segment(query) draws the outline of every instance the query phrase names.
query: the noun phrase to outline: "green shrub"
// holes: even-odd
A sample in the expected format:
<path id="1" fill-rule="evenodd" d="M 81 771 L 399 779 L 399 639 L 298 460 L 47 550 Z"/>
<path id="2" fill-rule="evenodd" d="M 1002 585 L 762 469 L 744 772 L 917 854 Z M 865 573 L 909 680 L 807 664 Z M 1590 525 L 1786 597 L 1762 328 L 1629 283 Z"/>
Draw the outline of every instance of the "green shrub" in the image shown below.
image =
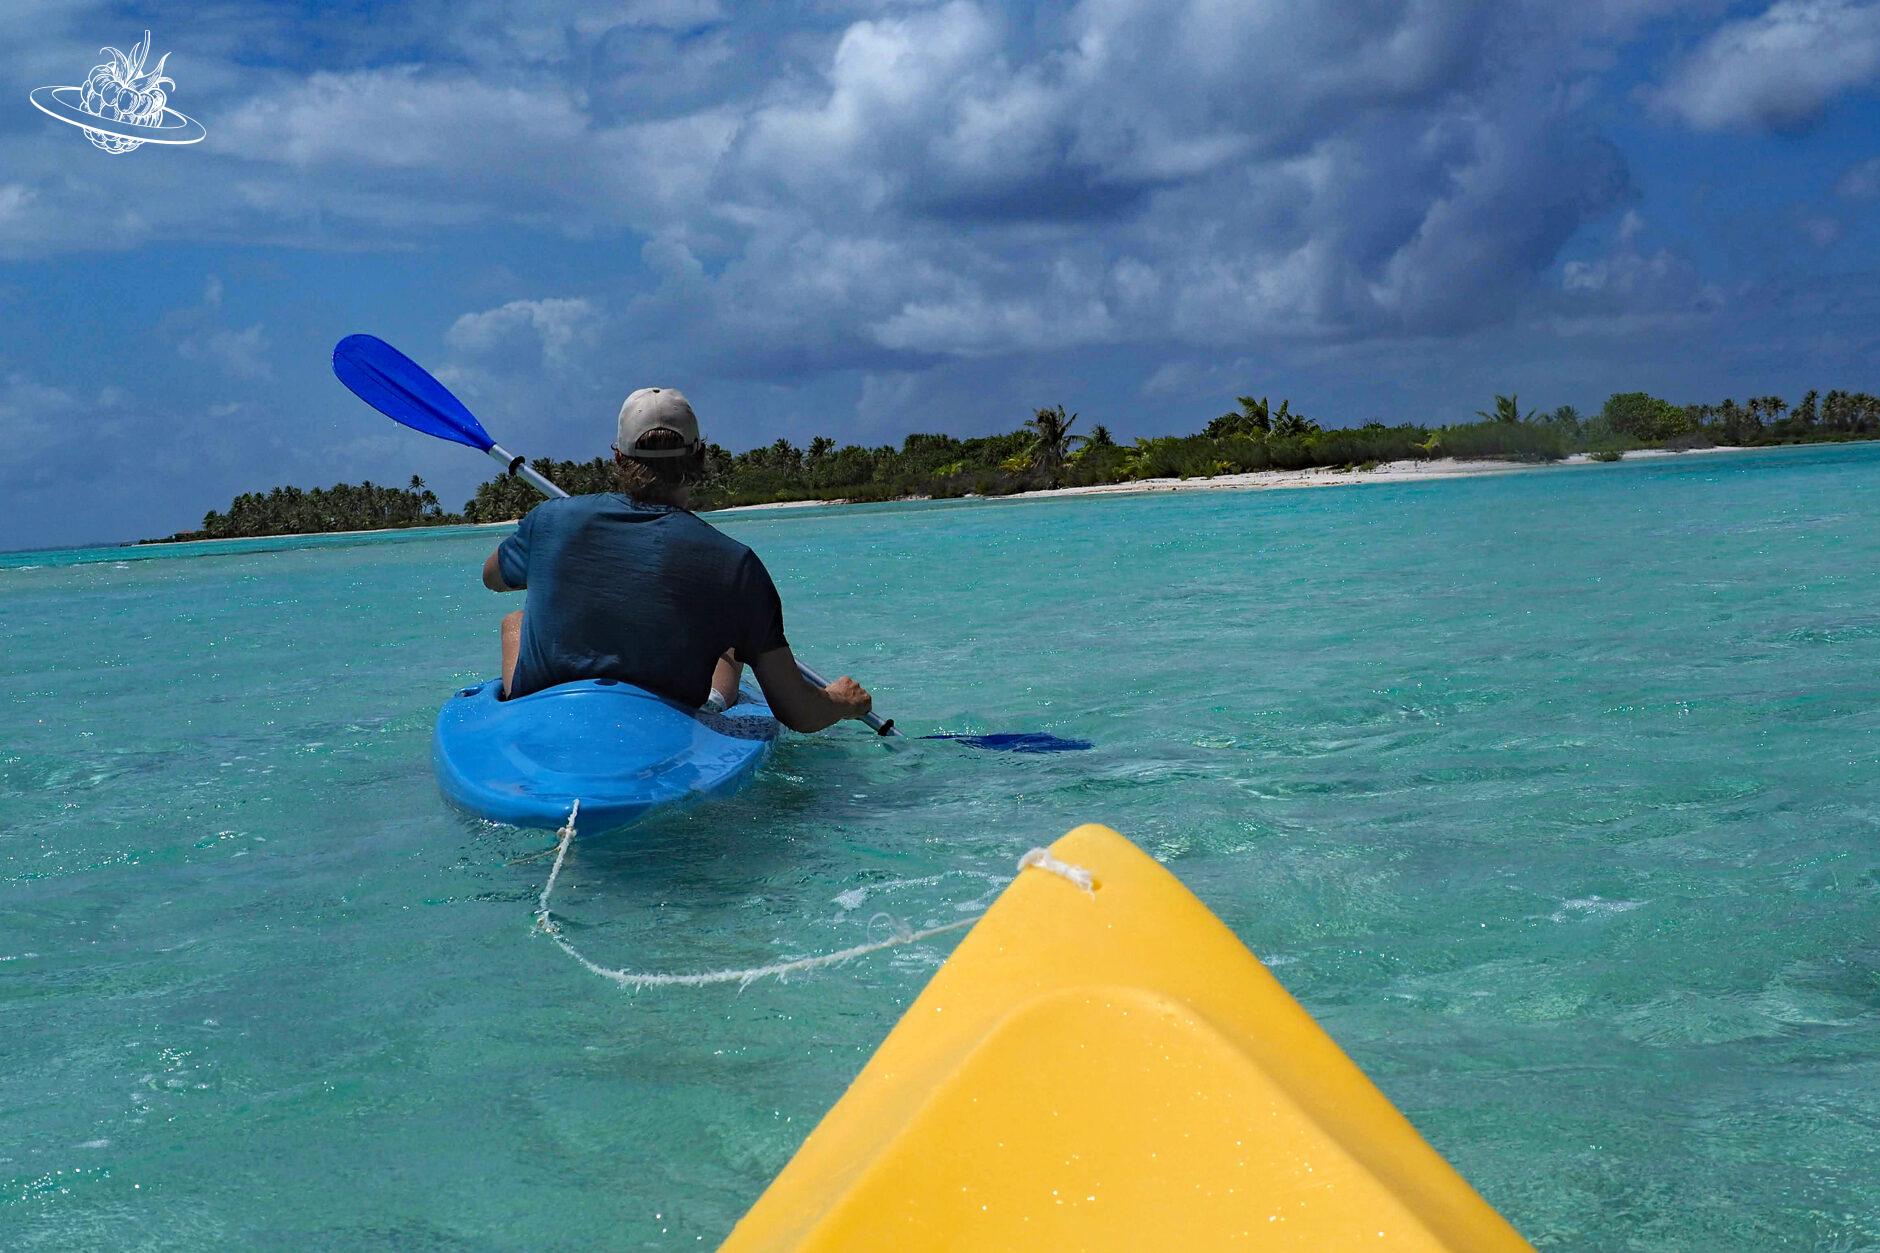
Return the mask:
<path id="1" fill-rule="evenodd" d="M 1360 428 L 1327 429 L 1310 437 L 1309 445 L 1316 464 L 1331 465 L 1351 465 L 1423 458 L 1428 455 L 1424 447 L 1426 433 L 1422 428 L 1411 426 L 1386 427 L 1375 424 Z"/>
<path id="2" fill-rule="evenodd" d="M 1265 437 L 1254 435 L 1231 435 L 1214 440 L 1216 458 L 1231 466 L 1229 472 L 1252 472 L 1268 468 L 1271 463 Z"/>
<path id="3" fill-rule="evenodd" d="M 1429 447 L 1432 456 L 1543 461 L 1559 460 L 1566 455 L 1565 439 L 1560 430 L 1552 424 L 1485 422 L 1446 427 L 1431 440 Z"/>
<path id="4" fill-rule="evenodd" d="M 1601 414 L 1615 433 L 1638 440 L 1655 441 L 1686 433 L 1694 428 L 1695 423 L 1684 409 L 1644 392 L 1614 393 L 1606 402 Z"/>
<path id="5" fill-rule="evenodd" d="M 1271 468 L 1287 470 L 1297 470 L 1323 464 L 1313 449 L 1313 437 L 1299 437 L 1271 438 L 1266 442 L 1266 450 Z"/>
<path id="6" fill-rule="evenodd" d="M 1202 435 L 1180 437 L 1161 437 L 1138 440 L 1125 466 L 1130 479 L 1205 477 L 1210 474 L 1215 463 L 1222 460 L 1219 450 L 1222 442 Z"/>
<path id="7" fill-rule="evenodd" d="M 1072 486 L 1083 486 L 1123 481 L 1130 477 L 1131 450 L 1111 444 L 1087 448 L 1065 464 L 1062 475 L 1063 483 Z"/>

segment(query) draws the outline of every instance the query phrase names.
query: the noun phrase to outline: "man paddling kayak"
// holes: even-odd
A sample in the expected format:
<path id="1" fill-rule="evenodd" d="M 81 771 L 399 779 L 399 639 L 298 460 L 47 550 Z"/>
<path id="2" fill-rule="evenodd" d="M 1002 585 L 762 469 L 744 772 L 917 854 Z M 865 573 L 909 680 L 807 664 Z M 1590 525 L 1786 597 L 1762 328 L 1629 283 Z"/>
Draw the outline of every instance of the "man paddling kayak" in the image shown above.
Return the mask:
<path id="1" fill-rule="evenodd" d="M 505 615 L 502 625 L 502 675 L 506 699 L 578 679 L 613 678 L 689 705 L 721 708 L 736 702 L 742 665 L 748 661 L 777 720 L 796 731 L 812 732 L 871 711 L 871 695 L 847 675 L 822 688 L 802 678 L 783 631 L 780 597 L 757 555 L 689 512 L 687 485 L 703 468 L 704 448 L 694 411 L 680 391 L 648 387 L 630 394 L 620 409 L 614 455 L 619 492 L 547 500 L 532 510 L 483 564 L 483 583 L 496 592 L 527 590 L 525 609 Z"/>

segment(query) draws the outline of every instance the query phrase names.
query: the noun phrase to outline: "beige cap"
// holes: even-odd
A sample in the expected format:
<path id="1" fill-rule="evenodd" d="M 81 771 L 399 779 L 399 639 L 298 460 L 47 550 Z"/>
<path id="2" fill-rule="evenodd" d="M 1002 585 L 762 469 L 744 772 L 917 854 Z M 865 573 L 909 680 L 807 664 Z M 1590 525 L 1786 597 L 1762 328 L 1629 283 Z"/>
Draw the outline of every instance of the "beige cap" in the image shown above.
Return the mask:
<path id="1" fill-rule="evenodd" d="M 696 449 L 700 441 L 697 419 L 689 403 L 680 391 L 669 388 L 641 388 L 627 397 L 619 412 L 616 450 L 630 456 L 652 459 L 687 456 Z M 659 429 L 673 430 L 686 440 L 684 448 L 662 449 L 641 449 L 637 447 L 639 440 L 650 432 Z"/>

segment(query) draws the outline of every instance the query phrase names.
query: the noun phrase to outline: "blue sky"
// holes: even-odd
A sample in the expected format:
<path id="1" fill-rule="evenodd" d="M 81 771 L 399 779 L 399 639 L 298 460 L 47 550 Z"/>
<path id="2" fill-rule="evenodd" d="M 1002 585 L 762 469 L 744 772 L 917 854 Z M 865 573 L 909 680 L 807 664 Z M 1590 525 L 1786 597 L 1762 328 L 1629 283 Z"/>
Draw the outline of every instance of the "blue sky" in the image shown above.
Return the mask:
<path id="1" fill-rule="evenodd" d="M 240 490 L 424 475 L 455 506 L 488 463 L 399 429 L 354 401 L 328 374 L 331 344 L 355 330 L 387 337 L 453 384 L 505 444 L 536 455 L 602 454 L 620 397 L 642 384 L 683 387 L 711 437 L 733 448 L 820 433 L 878 444 L 920 429 L 968 434 L 1015 428 L 1034 406 L 1060 402 L 1125 436 L 1192 430 L 1251 389 L 1330 423 L 1457 420 L 1512 388 L 1526 404 L 1596 407 L 1611 391 L 1645 388 L 1681 400 L 1880 384 L 1880 3 L 1804 0 L 1744 4 L 1631 0 L 1093 0 L 1056 4 L 479 0 L 314 5 L 229 1 L 132 5 L 9 0 L 0 19 L 0 270 L 0 490 L 8 548 L 127 538 L 186 528 Z M 130 47 L 148 26 L 170 59 L 171 103 L 209 127 L 202 145 L 108 157 L 26 103 L 33 86 L 81 82 L 102 44 Z"/>

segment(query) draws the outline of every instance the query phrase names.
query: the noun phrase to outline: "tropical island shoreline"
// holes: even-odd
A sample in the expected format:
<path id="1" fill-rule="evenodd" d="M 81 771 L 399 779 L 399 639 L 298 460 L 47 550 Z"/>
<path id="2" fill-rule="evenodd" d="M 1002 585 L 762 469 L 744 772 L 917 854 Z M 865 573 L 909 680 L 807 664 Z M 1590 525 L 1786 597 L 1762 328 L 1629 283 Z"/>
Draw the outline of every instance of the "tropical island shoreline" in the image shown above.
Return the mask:
<path id="1" fill-rule="evenodd" d="M 1549 462 L 1451 458 L 1383 462 L 1370 466 L 1316 467 L 1299 470 L 1266 470 L 1180 478 L 1174 477 L 1051 488 L 1037 488 L 993 495 L 971 494 L 942 498 L 915 494 L 885 500 L 821 499 L 745 504 L 698 510 L 700 517 L 865 505 L 916 503 L 938 500 L 999 501 L 1190 492 L 1288 490 L 1445 480 L 1590 466 L 1601 462 L 1591 454 L 1580 453 Z M 270 535 L 128 541 L 116 547 L 144 547 L 174 543 L 209 545 L 242 543 L 262 539 L 338 538 L 420 533 L 441 528 L 433 526 L 395 526 L 331 531 L 279 532 Z M 1626 461 L 1693 456 L 1715 453 L 1754 452 L 1795 445 L 1721 446 L 1685 449 L 1634 449 L 1624 455 Z M 452 529 L 492 529 L 513 526 L 519 518 L 449 524 Z"/>
<path id="2" fill-rule="evenodd" d="M 1050 488 L 1039 488 L 995 495 L 970 494 L 945 499 L 994 500 L 1004 501 L 1102 495 L 1135 495 L 1162 492 L 1291 490 L 1373 484 L 1432 481 L 1587 466 L 1601 463 L 1592 454 L 1578 453 L 1550 462 L 1450 458 L 1383 462 L 1372 466 L 1314 467 L 1298 470 L 1260 470 L 1201 477 L 1172 477 Z M 940 499 L 931 496 L 911 495 L 888 501 L 857 501 L 843 498 L 787 501 L 727 506 L 705 512 L 712 515 L 839 506 L 851 504 L 905 503 Z M 1764 450 L 1747 446 L 1716 446 L 1690 449 L 1635 449 L 1624 454 L 1627 461 Z"/>
<path id="3" fill-rule="evenodd" d="M 899 446 L 843 445 L 820 435 L 801 448 L 784 439 L 735 454 L 709 441 L 698 448 L 692 491 L 695 512 L 936 499 L 1027 498 L 1088 494 L 1141 494 L 1167 490 L 1257 490 L 1430 480 L 1679 453 L 1880 439 L 1880 397 L 1862 392 L 1812 390 L 1793 408 L 1778 395 L 1678 406 L 1645 392 L 1614 393 L 1590 418 L 1568 404 L 1543 414 L 1504 394 L 1469 422 L 1325 427 L 1289 407 L 1247 394 L 1193 435 L 1145 436 L 1123 445 L 1101 423 L 1077 434 L 1078 415 L 1058 406 L 1037 409 L 1023 427 L 1002 434 L 962 438 L 938 433 L 910 433 Z M 480 484 L 460 512 L 449 512 L 419 477 L 402 487 L 363 483 L 242 493 L 223 511 L 210 510 L 200 527 L 141 544 L 510 522 L 538 503 L 537 490 L 522 477 L 504 472 Z M 528 463 L 537 474 L 574 495 L 612 491 L 618 478 L 612 461 L 598 457 L 582 462 L 537 458 Z"/>

